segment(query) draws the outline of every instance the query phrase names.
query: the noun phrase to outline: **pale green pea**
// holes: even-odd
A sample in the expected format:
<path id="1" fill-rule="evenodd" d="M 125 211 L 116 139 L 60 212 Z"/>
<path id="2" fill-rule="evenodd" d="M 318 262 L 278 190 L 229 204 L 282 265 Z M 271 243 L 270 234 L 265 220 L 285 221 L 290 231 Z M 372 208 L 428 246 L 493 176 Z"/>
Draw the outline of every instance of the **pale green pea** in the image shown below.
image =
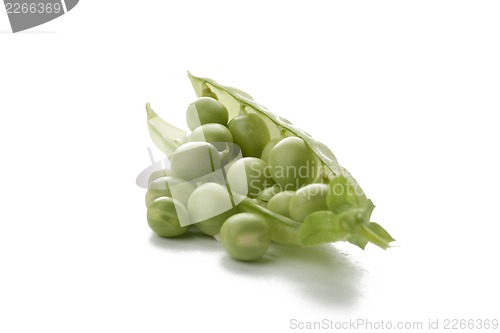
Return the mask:
<path id="1" fill-rule="evenodd" d="M 201 125 L 209 123 L 217 123 L 223 125 L 227 125 L 229 116 L 228 112 L 226 108 L 223 104 L 216 100 L 212 98 L 208 97 L 201 97 L 194 102 L 189 105 L 186 112 L 186 120 L 188 126 L 192 131 Z"/>
<path id="2" fill-rule="evenodd" d="M 227 180 L 231 190 L 242 195 L 248 196 L 255 199 L 261 191 L 274 183 L 271 177 L 266 163 L 260 159 L 252 157 L 245 157 L 233 162 L 228 169 L 227 174 Z"/>
<path id="3" fill-rule="evenodd" d="M 187 180 L 192 180 L 209 174 L 219 169 L 220 169 L 221 164 L 218 150 L 212 144 L 205 142 L 188 142 L 176 149 L 170 158 L 172 175 L 179 178 Z"/>
<path id="4" fill-rule="evenodd" d="M 170 176 L 156 178 L 148 187 L 145 198 L 147 206 L 156 199 L 160 197 L 171 197 L 179 201 L 182 205 L 186 205 L 189 197 L 196 187 L 195 185 L 183 179 L 178 178 Z"/>
<path id="5" fill-rule="evenodd" d="M 228 125 L 228 128 L 231 132 L 234 141 L 241 149 L 243 157 L 253 157 L 260 158 L 265 145 L 270 141 L 270 133 L 264 120 L 257 114 L 250 113 L 232 118 Z"/>
<path id="6" fill-rule="evenodd" d="M 318 161 L 314 154 L 304 141 L 297 137 L 288 137 L 283 139 L 274 146 L 269 153 L 268 162 L 272 176 L 276 183 L 280 185 L 285 190 L 295 190 L 305 185 L 313 182 L 317 173 Z"/>
<path id="7" fill-rule="evenodd" d="M 290 211 L 289 207 L 290 203 L 290 199 L 294 196 L 295 192 L 296 191 L 285 191 L 278 193 L 272 197 L 269 201 L 267 205 L 267 208 L 272 211 L 287 217 L 290 217 Z"/>
<path id="8" fill-rule="evenodd" d="M 268 160 L 270 151 L 274 148 L 277 143 L 283 139 L 281 138 L 273 138 L 267 143 L 263 150 L 260 158 L 267 163 L 269 162 Z"/>
<path id="9" fill-rule="evenodd" d="M 228 218 L 222 226 L 220 235 L 222 244 L 225 250 L 232 258 L 243 261 L 253 261 L 262 257 L 266 252 L 271 242 L 271 233 L 268 225 L 264 218 L 259 215 L 251 213 L 239 213 Z"/>
<path id="10" fill-rule="evenodd" d="M 198 127 L 189 135 L 188 142 L 233 142 L 233 139 L 231 133 L 228 128 L 223 125 L 214 123 L 208 123 L 210 124 L 205 124 Z"/>
<path id="11" fill-rule="evenodd" d="M 326 199 L 329 191 L 328 185 L 324 184 L 311 184 L 298 189 L 290 199 L 289 205 L 290 215 L 292 219 L 302 222 L 310 214 L 317 211 L 328 210 Z"/>
<path id="12" fill-rule="evenodd" d="M 180 224 L 180 220 L 182 220 L 189 224 L 189 216 L 185 207 L 177 200 L 167 197 L 160 197 L 151 202 L 147 210 L 147 218 L 148 224 L 153 231 L 160 236 L 165 237 L 172 237 L 179 236 L 187 232 L 188 228 L 187 226 L 183 227 Z"/>
<path id="13" fill-rule="evenodd" d="M 187 207 L 191 220 L 199 230 L 208 235 L 213 236 L 219 234 L 222 225 L 226 219 L 236 213 L 236 209 L 233 205 L 232 199 L 230 194 L 226 187 L 216 183 L 209 182 L 201 185 L 193 191 L 187 203 Z"/>
<path id="14" fill-rule="evenodd" d="M 261 206 L 266 207 L 271 198 L 278 193 L 282 191 L 281 187 L 279 185 L 275 184 L 262 190 L 258 197 L 258 200 Z"/>

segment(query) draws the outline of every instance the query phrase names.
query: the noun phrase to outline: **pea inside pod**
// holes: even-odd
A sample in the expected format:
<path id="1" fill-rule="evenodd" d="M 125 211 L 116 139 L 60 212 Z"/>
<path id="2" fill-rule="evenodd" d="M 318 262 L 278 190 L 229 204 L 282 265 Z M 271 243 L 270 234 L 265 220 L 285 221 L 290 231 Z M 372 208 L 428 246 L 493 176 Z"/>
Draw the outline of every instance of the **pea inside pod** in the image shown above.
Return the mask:
<path id="1" fill-rule="evenodd" d="M 228 122 L 229 114 L 226 108 L 223 104 L 216 100 L 212 98 L 208 97 L 200 97 L 194 102 L 189 105 L 186 112 L 186 119 L 188 127 L 193 131 L 194 130 L 201 125 L 212 123 L 217 123 L 225 126 Z"/>
<path id="2" fill-rule="evenodd" d="M 234 143 L 240 146 L 242 153 L 244 157 L 255 157 L 260 158 L 263 150 L 266 145 L 270 140 L 270 134 L 266 124 L 257 114 L 250 113 L 245 115 L 241 115 L 234 118 L 229 122 L 228 127 L 233 137 Z"/>
<path id="3" fill-rule="evenodd" d="M 232 163 L 228 169 L 227 174 L 227 181 L 232 191 L 252 198 L 256 198 L 262 190 L 275 183 L 270 175 L 267 164 L 263 160 L 252 157 L 245 157 Z"/>
<path id="4" fill-rule="evenodd" d="M 297 137 L 287 137 L 278 142 L 269 153 L 268 160 L 272 176 L 276 183 L 280 185 L 285 190 L 296 190 L 303 186 L 313 182 L 317 174 L 318 160 L 304 141 Z"/>
<path id="5" fill-rule="evenodd" d="M 287 217 L 290 217 L 290 199 L 294 196 L 295 192 L 296 191 L 284 191 L 279 193 L 278 193 L 272 197 L 269 201 L 267 205 L 267 208 L 272 211 Z"/>
<path id="6" fill-rule="evenodd" d="M 233 138 L 231 133 L 228 128 L 220 124 L 214 123 L 208 123 L 210 124 L 205 124 L 198 127 L 189 135 L 188 142 L 233 142 Z"/>
<path id="7" fill-rule="evenodd" d="M 260 158 L 267 163 L 269 163 L 269 154 L 271 151 L 282 138 L 273 138 L 267 143 L 263 150 Z"/>
<path id="8" fill-rule="evenodd" d="M 221 168 L 220 154 L 212 144 L 205 142 L 188 142 L 176 149 L 170 158 L 172 175 L 179 178 L 187 180 L 193 180 L 207 175 Z"/>
<path id="9" fill-rule="evenodd" d="M 292 219 L 302 222 L 310 214 L 314 212 L 324 210 L 328 210 L 326 199 L 329 191 L 328 185 L 324 184 L 310 184 L 296 191 L 294 195 L 290 199 L 289 205 L 290 215 Z"/>
<path id="10" fill-rule="evenodd" d="M 273 185 L 262 190 L 258 197 L 258 202 L 259 202 L 261 206 L 266 207 L 268 203 L 274 195 L 281 192 L 282 190 L 280 186 L 276 184 Z"/>

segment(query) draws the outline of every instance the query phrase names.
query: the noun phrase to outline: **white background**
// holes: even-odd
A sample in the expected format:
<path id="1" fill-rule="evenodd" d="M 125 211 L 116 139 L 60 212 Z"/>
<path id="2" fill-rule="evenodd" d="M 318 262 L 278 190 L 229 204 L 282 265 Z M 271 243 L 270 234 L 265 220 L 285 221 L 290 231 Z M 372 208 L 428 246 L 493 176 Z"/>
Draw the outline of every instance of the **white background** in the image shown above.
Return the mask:
<path id="1" fill-rule="evenodd" d="M 422 321 L 426 329 L 428 320 L 465 319 L 499 319 L 500 302 L 498 261 L 500 164 L 498 157 L 500 98 L 500 5 L 495 1 L 273 1 L 81 1 L 68 15 L 23 33 L 11 34 L 6 14 L 0 14 L 0 332 L 293 332 L 290 320 L 306 321 L 364 319 L 375 322 Z M 385 252 L 369 245 L 364 252 L 348 244 L 302 249 L 274 246 L 263 261 L 247 265 L 228 259 L 218 243 L 200 235 L 169 241 L 153 236 L 146 223 L 143 190 L 135 185 L 135 176 L 149 164 L 147 147 L 152 145 L 147 132 L 144 104 L 149 101 L 160 115 L 184 128 L 184 110 L 195 97 L 185 70 L 246 90 L 258 101 L 327 144 L 377 205 L 373 217 L 398 239 L 398 246 Z"/>

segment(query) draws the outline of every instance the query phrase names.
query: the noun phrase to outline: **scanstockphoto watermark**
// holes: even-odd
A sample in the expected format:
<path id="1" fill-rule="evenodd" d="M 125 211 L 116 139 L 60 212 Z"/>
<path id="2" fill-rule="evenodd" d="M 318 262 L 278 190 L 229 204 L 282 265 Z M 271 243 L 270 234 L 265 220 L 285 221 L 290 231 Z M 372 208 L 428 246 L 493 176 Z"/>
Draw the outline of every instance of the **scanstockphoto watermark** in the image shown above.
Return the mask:
<path id="1" fill-rule="evenodd" d="M 14 33 L 26 30 L 43 24 L 53 20 L 65 14 L 74 8 L 78 4 L 79 0 L 4 0 L 5 12 L 8 16 L 13 34 Z"/>
<path id="2" fill-rule="evenodd" d="M 333 320 L 328 318 L 324 318 L 316 321 L 306 321 L 293 318 L 289 320 L 289 329 L 299 331 L 340 331 L 351 330 L 374 331 L 424 331 L 434 330 L 438 331 L 442 330 L 446 331 L 450 330 L 457 331 L 496 331 L 499 327 L 499 322 L 497 318 L 431 318 L 424 320 L 414 320 L 404 321 L 377 319 L 359 318 L 343 320 Z"/>
<path id="3" fill-rule="evenodd" d="M 423 321 L 396 321 L 396 322 L 384 320 L 371 320 L 363 318 L 351 319 L 339 321 L 326 318 L 316 321 L 304 321 L 293 318 L 289 322 L 289 329 L 300 331 L 302 330 L 307 331 L 315 331 L 322 330 L 326 331 L 359 330 L 390 330 L 394 329 L 405 330 L 421 330 L 425 327 Z"/>

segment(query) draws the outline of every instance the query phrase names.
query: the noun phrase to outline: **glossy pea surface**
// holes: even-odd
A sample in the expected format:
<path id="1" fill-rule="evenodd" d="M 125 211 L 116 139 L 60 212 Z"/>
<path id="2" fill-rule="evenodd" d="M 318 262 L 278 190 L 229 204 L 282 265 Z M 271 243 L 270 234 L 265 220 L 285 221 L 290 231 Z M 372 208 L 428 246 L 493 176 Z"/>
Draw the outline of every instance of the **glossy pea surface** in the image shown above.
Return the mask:
<path id="1" fill-rule="evenodd" d="M 263 150 L 260 158 L 267 163 L 268 163 L 269 155 L 270 152 L 282 138 L 273 138 L 266 144 Z"/>
<path id="2" fill-rule="evenodd" d="M 187 207 L 191 220 L 199 230 L 208 235 L 213 236 L 219 234 L 222 225 L 226 219 L 236 213 L 236 209 L 233 205 L 230 194 L 226 187 L 216 183 L 209 182 L 201 185 L 195 189 L 188 200 Z"/>
<path id="3" fill-rule="evenodd" d="M 158 235 L 164 237 L 172 237 L 179 236 L 187 232 L 188 227 L 182 227 L 180 223 L 181 219 L 189 224 L 189 216 L 185 207 L 177 200 L 167 197 L 160 197 L 155 200 L 148 206 L 147 213 L 147 219 L 149 227 Z"/>
<path id="4" fill-rule="evenodd" d="M 258 200 L 260 204 L 264 207 L 267 207 L 268 202 L 270 201 L 273 196 L 282 191 L 281 186 L 275 184 L 273 185 L 268 187 L 261 191 L 258 196 Z"/>
<path id="5" fill-rule="evenodd" d="M 270 134 L 266 124 L 258 115 L 250 113 L 251 114 L 241 115 L 234 118 L 229 122 L 228 127 L 233 137 L 234 142 L 240 147 L 244 157 L 255 157 L 260 158 L 265 145 L 270 141 Z"/>
<path id="6" fill-rule="evenodd" d="M 317 161 L 313 153 L 304 141 L 297 137 L 288 137 L 283 139 L 275 145 L 269 153 L 268 162 L 272 176 L 276 183 L 282 186 L 283 190 L 295 190 L 309 183 L 313 182 L 316 175 Z"/>
<path id="7" fill-rule="evenodd" d="M 194 130 L 201 125 L 212 123 L 217 123 L 223 125 L 227 125 L 229 116 L 228 112 L 226 108 L 223 104 L 216 100 L 212 98 L 208 97 L 201 97 L 194 102 L 189 105 L 186 112 L 186 119 L 188 127 L 193 131 Z"/>
<path id="8" fill-rule="evenodd" d="M 275 183 L 270 175 L 267 164 L 263 160 L 252 157 L 245 157 L 233 162 L 228 169 L 227 174 L 227 180 L 231 190 L 242 195 L 245 195 L 252 198 L 256 198 L 262 190 Z"/>
<path id="9" fill-rule="evenodd" d="M 266 221 L 261 216 L 250 213 L 239 213 L 227 219 L 221 229 L 221 242 L 225 250 L 232 258 L 243 261 L 252 261 L 261 258 L 266 252 L 271 242 L 271 236 L 270 229 Z"/>
<path id="10" fill-rule="evenodd" d="M 215 123 L 208 123 L 210 124 L 205 124 L 198 127 L 189 135 L 188 142 L 233 142 L 233 138 L 231 133 L 227 127 L 223 125 Z"/>
<path id="11" fill-rule="evenodd" d="M 278 193 L 272 197 L 269 201 L 267 205 L 267 208 L 272 211 L 287 217 L 290 217 L 290 211 L 289 207 L 290 203 L 290 199 L 294 196 L 295 192 L 296 191 L 285 191 Z"/>
<path id="12" fill-rule="evenodd" d="M 304 221 L 307 216 L 312 213 L 317 211 L 324 210 L 328 210 L 326 200 L 329 190 L 328 185 L 324 184 L 310 184 L 296 191 L 294 195 L 290 199 L 289 210 L 290 208 L 290 217 L 295 220 L 300 222 Z"/>
<path id="13" fill-rule="evenodd" d="M 179 178 L 187 180 L 192 180 L 209 174 L 220 168 L 221 164 L 218 150 L 212 144 L 205 142 L 188 142 L 176 149 L 170 158 L 172 175 Z"/>

